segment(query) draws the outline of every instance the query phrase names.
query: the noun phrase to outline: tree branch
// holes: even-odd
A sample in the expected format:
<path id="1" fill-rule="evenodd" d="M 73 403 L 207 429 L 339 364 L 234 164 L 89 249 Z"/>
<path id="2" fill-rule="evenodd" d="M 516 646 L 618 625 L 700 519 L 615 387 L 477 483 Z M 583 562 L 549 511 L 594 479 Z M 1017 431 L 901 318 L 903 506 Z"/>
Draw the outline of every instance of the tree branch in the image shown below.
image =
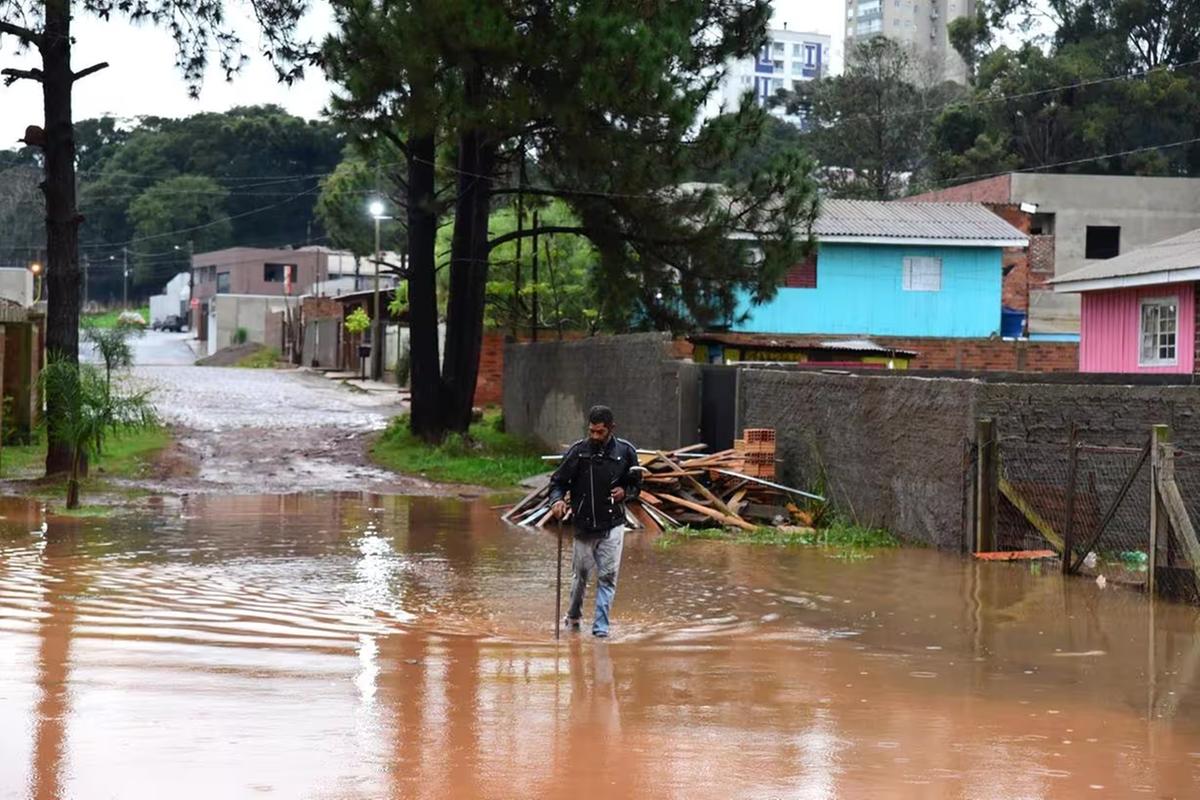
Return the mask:
<path id="1" fill-rule="evenodd" d="M 94 73 L 104 69 L 109 66 L 108 62 L 101 62 L 77 72 L 73 73 L 72 78 L 73 81 L 77 81 Z"/>
<path id="2" fill-rule="evenodd" d="M 0 20 L 0 34 L 7 34 L 13 36 L 26 43 L 40 47 L 42 39 L 42 35 L 31 30 L 5 21 Z"/>
<path id="3" fill-rule="evenodd" d="M 411 158 L 412 154 L 407 142 L 393 131 L 385 129 L 382 132 L 384 136 L 396 146 L 406 158 Z"/>
<path id="4" fill-rule="evenodd" d="M 494 249 L 505 243 L 521 238 L 527 238 L 535 235 L 562 234 L 587 235 L 590 229 L 582 226 L 542 226 L 542 227 L 512 231 L 495 238 L 488 243 L 489 250 Z"/>
<path id="5" fill-rule="evenodd" d="M 6 68 L 0 71 L 0 75 L 4 75 L 4 86 L 10 86 L 20 79 L 26 79 L 38 82 L 42 82 L 43 78 L 42 70 L 36 69 L 27 70 L 14 68 Z"/>

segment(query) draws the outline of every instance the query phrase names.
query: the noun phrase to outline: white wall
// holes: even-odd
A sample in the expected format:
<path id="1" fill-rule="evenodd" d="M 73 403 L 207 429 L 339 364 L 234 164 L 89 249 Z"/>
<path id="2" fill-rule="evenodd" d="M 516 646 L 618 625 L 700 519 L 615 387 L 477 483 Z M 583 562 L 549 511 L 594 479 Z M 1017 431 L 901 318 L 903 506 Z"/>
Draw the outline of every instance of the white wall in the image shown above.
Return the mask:
<path id="1" fill-rule="evenodd" d="M 18 267 L 16 268 L 0 268 L 0 298 L 10 300 L 19 304 L 23 307 L 29 307 L 33 301 L 34 280 L 33 275 L 28 269 Z"/>
<path id="2" fill-rule="evenodd" d="M 214 296 L 209 308 L 215 309 L 215 320 L 210 321 L 210 339 L 209 354 L 234 344 L 237 330 L 244 327 L 247 332 L 247 342 L 265 343 L 266 313 L 283 311 L 289 304 L 295 314 L 298 301 L 277 296 L 255 295 L 236 295 L 222 294 Z"/>

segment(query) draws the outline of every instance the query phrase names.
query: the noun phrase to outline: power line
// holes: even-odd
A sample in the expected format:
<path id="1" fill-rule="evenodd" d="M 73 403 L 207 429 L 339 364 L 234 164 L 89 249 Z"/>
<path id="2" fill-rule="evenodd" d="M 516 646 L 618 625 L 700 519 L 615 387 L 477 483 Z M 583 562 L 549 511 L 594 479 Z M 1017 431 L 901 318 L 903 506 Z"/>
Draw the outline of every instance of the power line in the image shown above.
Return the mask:
<path id="1" fill-rule="evenodd" d="M 1076 89 L 1116 82 L 1141 78 L 1161 72 L 1169 72 L 1200 65 L 1200 58 L 1173 65 L 1164 65 L 1128 73 L 1122 73 L 1018 93 L 952 100 L 945 103 L 927 108 L 917 108 L 905 110 L 874 113 L 860 113 L 839 118 L 838 123 L 866 120 L 881 120 L 935 114 L 950 108 L 983 106 L 1025 99 Z"/>
<path id="2" fill-rule="evenodd" d="M 1110 158 L 1116 158 L 1141 153 L 1168 149 L 1196 143 L 1200 143 L 1200 137 L 1193 137 L 1188 139 L 1167 143 L 1147 146 L 1082 158 L 1068 160 L 1030 167 L 964 176 L 958 176 L 953 179 L 935 184 L 939 186 L 951 186 L 1013 173 L 1027 173 L 1093 162 Z"/>

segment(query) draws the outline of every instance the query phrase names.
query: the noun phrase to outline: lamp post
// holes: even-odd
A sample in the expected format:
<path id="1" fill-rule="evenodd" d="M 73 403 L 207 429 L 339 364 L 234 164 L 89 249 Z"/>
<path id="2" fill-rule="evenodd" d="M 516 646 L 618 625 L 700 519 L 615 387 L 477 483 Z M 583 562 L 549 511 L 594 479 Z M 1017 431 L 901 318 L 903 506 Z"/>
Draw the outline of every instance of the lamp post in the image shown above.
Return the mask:
<path id="1" fill-rule="evenodd" d="M 374 241 L 375 257 L 373 285 L 373 311 L 371 325 L 371 349 L 370 353 L 371 363 L 371 378 L 377 381 L 382 379 L 383 353 L 382 331 L 380 305 L 380 291 L 379 268 L 382 260 L 380 227 L 382 219 L 388 219 L 384 215 L 385 208 L 381 199 L 373 199 L 369 205 L 369 211 L 374 221 Z"/>
<path id="2" fill-rule="evenodd" d="M 34 302 L 40 302 L 42 287 L 41 275 L 42 269 L 42 264 L 36 261 L 31 263 L 29 268 L 34 278 L 35 287 Z"/>

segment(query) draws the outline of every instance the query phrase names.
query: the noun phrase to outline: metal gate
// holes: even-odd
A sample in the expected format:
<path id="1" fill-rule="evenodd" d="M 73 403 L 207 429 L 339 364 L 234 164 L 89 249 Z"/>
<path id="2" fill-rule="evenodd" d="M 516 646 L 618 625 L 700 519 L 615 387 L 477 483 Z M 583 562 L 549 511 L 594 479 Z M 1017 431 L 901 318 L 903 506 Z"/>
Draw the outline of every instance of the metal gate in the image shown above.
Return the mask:
<path id="1" fill-rule="evenodd" d="M 701 441 L 709 446 L 709 452 L 717 452 L 732 448 L 736 436 L 737 414 L 737 393 L 739 368 L 735 366 L 701 365 L 701 375 L 700 398 L 701 402 L 700 425 Z"/>

